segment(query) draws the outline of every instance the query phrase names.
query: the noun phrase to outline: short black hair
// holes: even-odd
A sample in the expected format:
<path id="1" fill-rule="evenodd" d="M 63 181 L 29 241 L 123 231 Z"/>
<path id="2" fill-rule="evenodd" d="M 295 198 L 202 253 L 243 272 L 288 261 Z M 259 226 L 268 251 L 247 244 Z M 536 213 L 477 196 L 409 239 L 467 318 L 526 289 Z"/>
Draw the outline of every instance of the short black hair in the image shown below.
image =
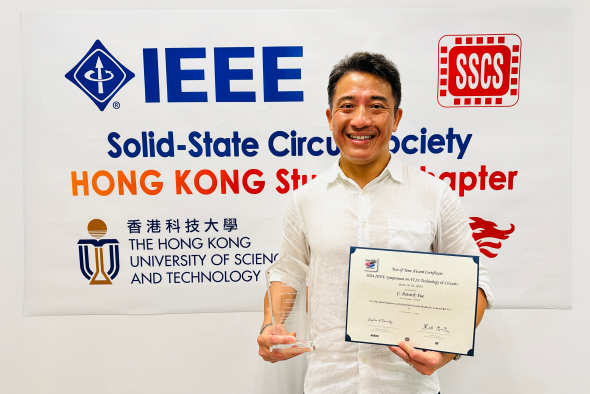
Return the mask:
<path id="1" fill-rule="evenodd" d="M 341 77 L 350 72 L 359 72 L 371 74 L 381 78 L 389 83 L 391 87 L 393 96 L 395 100 L 394 113 L 396 113 L 401 101 L 401 86 L 400 75 L 396 65 L 382 54 L 366 52 L 357 52 L 350 55 L 348 55 L 336 64 L 333 68 L 330 74 L 327 90 L 330 109 L 332 109 L 332 102 L 337 83 Z"/>

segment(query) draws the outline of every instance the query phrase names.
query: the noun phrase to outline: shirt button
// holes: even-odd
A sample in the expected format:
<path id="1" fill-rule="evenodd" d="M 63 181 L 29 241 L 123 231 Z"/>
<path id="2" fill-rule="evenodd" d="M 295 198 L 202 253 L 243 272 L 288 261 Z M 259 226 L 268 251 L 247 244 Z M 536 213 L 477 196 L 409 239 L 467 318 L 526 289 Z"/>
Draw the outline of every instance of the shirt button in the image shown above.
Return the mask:
<path id="1" fill-rule="evenodd" d="M 365 190 L 363 190 L 362 193 L 362 195 L 365 195 Z"/>
<path id="2" fill-rule="evenodd" d="M 366 227 L 366 222 L 363 222 L 362 225 L 362 227 Z"/>
<path id="3" fill-rule="evenodd" d="M 367 360 L 366 357 L 363 357 L 362 360 L 363 363 L 366 363 Z"/>

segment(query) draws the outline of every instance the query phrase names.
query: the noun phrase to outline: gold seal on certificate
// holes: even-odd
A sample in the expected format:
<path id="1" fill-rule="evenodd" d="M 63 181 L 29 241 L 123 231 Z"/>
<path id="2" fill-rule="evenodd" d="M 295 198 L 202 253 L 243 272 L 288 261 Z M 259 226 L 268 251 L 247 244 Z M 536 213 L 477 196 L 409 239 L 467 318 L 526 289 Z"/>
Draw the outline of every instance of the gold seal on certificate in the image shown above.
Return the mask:
<path id="1" fill-rule="evenodd" d="M 469 256 L 351 247 L 349 265 L 349 277 L 345 341 L 398 346 L 399 341 L 406 341 L 416 348 L 472 356 L 474 351 L 475 329 L 478 289 L 479 257 Z"/>
<path id="2" fill-rule="evenodd" d="M 272 352 L 289 353 L 299 353 L 311 351 L 315 349 L 310 333 L 310 325 L 309 310 L 307 304 L 307 298 L 308 266 L 289 255 L 285 255 L 270 266 L 266 271 L 266 277 L 268 289 L 269 304 L 271 308 L 273 327 L 273 334 L 280 335 L 295 335 L 297 340 L 293 343 L 276 345 L 270 348 Z"/>

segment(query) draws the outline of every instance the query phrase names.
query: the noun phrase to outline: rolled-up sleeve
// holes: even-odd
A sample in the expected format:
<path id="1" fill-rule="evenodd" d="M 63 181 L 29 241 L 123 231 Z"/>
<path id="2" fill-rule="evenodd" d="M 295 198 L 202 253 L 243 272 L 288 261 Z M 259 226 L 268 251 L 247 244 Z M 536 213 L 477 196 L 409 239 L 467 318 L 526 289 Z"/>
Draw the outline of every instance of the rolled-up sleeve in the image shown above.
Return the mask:
<path id="1" fill-rule="evenodd" d="M 443 184 L 440 189 L 438 201 L 438 226 L 436 239 L 435 252 L 441 253 L 471 255 L 480 256 L 479 249 L 472 236 L 472 230 L 469 224 L 469 219 L 464 211 L 457 195 L 452 191 L 448 185 Z M 487 267 L 482 263 L 480 258 L 479 271 L 479 282 L 478 286 L 483 290 L 486 296 L 488 309 L 492 307 L 494 302 L 492 291 L 492 286 Z"/>

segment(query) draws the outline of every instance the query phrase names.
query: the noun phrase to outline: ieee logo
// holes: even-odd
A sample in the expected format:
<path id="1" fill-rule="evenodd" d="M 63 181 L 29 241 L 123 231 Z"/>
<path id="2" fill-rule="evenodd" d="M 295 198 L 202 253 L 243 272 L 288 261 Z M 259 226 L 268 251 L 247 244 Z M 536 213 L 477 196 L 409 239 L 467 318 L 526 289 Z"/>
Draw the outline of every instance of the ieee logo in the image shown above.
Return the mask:
<path id="1" fill-rule="evenodd" d="M 82 90 L 97 106 L 102 112 L 117 92 L 129 81 L 136 75 L 129 70 L 110 54 L 111 53 L 97 40 L 78 64 L 64 76 Z"/>
<path id="2" fill-rule="evenodd" d="M 377 259 L 366 259 L 365 262 L 365 271 L 377 272 L 378 270 L 379 260 Z"/>

